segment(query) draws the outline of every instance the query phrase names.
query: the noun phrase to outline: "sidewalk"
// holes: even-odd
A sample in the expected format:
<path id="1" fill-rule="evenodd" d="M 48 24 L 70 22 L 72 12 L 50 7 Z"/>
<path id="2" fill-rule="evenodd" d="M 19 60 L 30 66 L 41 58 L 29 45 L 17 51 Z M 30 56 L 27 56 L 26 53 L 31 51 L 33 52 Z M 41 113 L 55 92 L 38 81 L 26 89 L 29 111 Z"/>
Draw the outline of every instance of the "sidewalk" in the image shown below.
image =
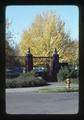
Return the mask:
<path id="1" fill-rule="evenodd" d="M 12 92 L 10 93 L 15 92 L 31 92 L 36 91 L 40 89 L 45 88 L 56 87 L 54 86 L 59 87 L 65 87 L 67 85 L 65 83 L 61 82 L 50 82 L 48 83 L 49 85 L 37 87 L 32 87 L 18 88 L 8 88 L 6 89 L 6 93 Z M 78 84 L 70 84 L 73 86 L 78 86 Z"/>

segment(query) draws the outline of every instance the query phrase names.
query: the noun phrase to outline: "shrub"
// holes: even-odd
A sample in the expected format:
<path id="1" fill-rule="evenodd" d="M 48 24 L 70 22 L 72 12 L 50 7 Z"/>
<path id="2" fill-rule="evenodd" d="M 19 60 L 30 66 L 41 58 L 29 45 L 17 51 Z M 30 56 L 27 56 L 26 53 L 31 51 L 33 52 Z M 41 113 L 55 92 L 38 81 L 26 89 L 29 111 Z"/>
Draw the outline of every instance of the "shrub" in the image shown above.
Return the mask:
<path id="1" fill-rule="evenodd" d="M 58 81 L 63 81 L 67 78 L 70 77 L 70 72 L 68 68 L 69 67 L 61 67 L 61 69 L 60 69 L 58 74 L 57 75 Z"/>
<path id="2" fill-rule="evenodd" d="M 77 70 L 73 70 L 72 75 L 71 73 L 71 78 L 78 78 L 79 76 L 79 71 Z"/>
<path id="3" fill-rule="evenodd" d="M 62 67 L 61 68 L 59 71 L 58 76 L 57 74 L 58 81 L 63 81 L 67 78 L 78 78 L 79 74 L 79 69 L 75 70 L 75 68 L 72 64 L 72 66 Z"/>
<path id="4" fill-rule="evenodd" d="M 78 78 L 79 76 L 79 68 L 77 69 L 76 70 L 74 65 L 71 66 L 69 66 L 70 76 L 70 78 Z"/>
<path id="5" fill-rule="evenodd" d="M 46 85 L 46 81 L 41 77 L 37 77 L 33 75 L 35 75 L 34 71 L 30 71 L 32 72 L 22 73 L 19 77 L 12 79 L 6 79 L 6 88 L 10 88 L 23 87 L 32 87 L 39 86 Z"/>
<path id="6" fill-rule="evenodd" d="M 6 82 L 6 88 L 15 88 L 17 84 L 16 81 L 17 80 L 11 79 L 7 79 Z"/>

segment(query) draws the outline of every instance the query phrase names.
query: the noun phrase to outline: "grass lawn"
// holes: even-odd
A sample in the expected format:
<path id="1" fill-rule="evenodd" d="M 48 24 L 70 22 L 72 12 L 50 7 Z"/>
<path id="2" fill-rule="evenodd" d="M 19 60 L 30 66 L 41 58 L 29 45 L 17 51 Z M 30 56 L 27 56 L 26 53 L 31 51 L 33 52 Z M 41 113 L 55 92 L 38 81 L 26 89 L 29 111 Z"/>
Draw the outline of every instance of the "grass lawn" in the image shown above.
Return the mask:
<path id="1" fill-rule="evenodd" d="M 35 92 L 44 93 L 50 93 L 63 92 L 78 92 L 79 90 L 79 88 L 77 87 L 73 87 L 69 89 L 65 88 L 67 87 L 61 87 L 57 86 L 55 87 L 43 88 L 38 90 L 38 91 Z"/>

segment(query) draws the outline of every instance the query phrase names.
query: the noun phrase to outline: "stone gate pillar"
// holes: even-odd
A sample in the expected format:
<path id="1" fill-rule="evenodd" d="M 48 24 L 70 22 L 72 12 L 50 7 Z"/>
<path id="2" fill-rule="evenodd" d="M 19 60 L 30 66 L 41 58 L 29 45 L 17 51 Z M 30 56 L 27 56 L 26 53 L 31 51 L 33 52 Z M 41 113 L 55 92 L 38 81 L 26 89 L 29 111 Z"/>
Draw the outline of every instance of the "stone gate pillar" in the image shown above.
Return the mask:
<path id="1" fill-rule="evenodd" d="M 25 58 L 26 71 L 26 72 L 30 72 L 29 71 L 33 70 L 33 56 L 30 51 L 30 48 L 28 48 Z"/>
<path id="2" fill-rule="evenodd" d="M 58 81 L 57 78 L 57 74 L 59 71 L 60 66 L 59 61 L 59 56 L 55 47 L 54 51 L 51 64 L 51 75 L 52 81 L 58 82 L 56 81 Z"/>

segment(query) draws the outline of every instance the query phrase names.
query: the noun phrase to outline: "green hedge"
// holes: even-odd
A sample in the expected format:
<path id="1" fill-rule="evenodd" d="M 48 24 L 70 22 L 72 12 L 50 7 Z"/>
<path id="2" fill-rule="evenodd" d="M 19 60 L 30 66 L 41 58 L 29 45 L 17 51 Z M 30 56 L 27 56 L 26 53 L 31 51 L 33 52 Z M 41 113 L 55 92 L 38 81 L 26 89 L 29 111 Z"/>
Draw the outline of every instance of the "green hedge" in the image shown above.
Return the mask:
<path id="1" fill-rule="evenodd" d="M 68 76 L 66 75 L 69 75 L 69 71 L 67 67 L 61 67 L 61 68 L 58 74 L 57 75 L 58 81 L 64 81 Z"/>
<path id="2" fill-rule="evenodd" d="M 34 87 L 39 86 L 46 85 L 46 81 L 41 77 L 36 77 L 36 75 L 34 71 L 33 71 L 26 73 L 22 73 L 19 77 L 11 79 L 6 79 L 6 88 L 15 88 L 18 87 L 16 88 L 21 87 Z"/>
<path id="3" fill-rule="evenodd" d="M 63 81 L 67 78 L 78 78 L 79 74 L 79 70 L 75 70 L 74 68 L 67 66 L 69 67 L 61 67 L 61 69 L 59 71 L 58 76 L 57 74 L 58 81 Z"/>

